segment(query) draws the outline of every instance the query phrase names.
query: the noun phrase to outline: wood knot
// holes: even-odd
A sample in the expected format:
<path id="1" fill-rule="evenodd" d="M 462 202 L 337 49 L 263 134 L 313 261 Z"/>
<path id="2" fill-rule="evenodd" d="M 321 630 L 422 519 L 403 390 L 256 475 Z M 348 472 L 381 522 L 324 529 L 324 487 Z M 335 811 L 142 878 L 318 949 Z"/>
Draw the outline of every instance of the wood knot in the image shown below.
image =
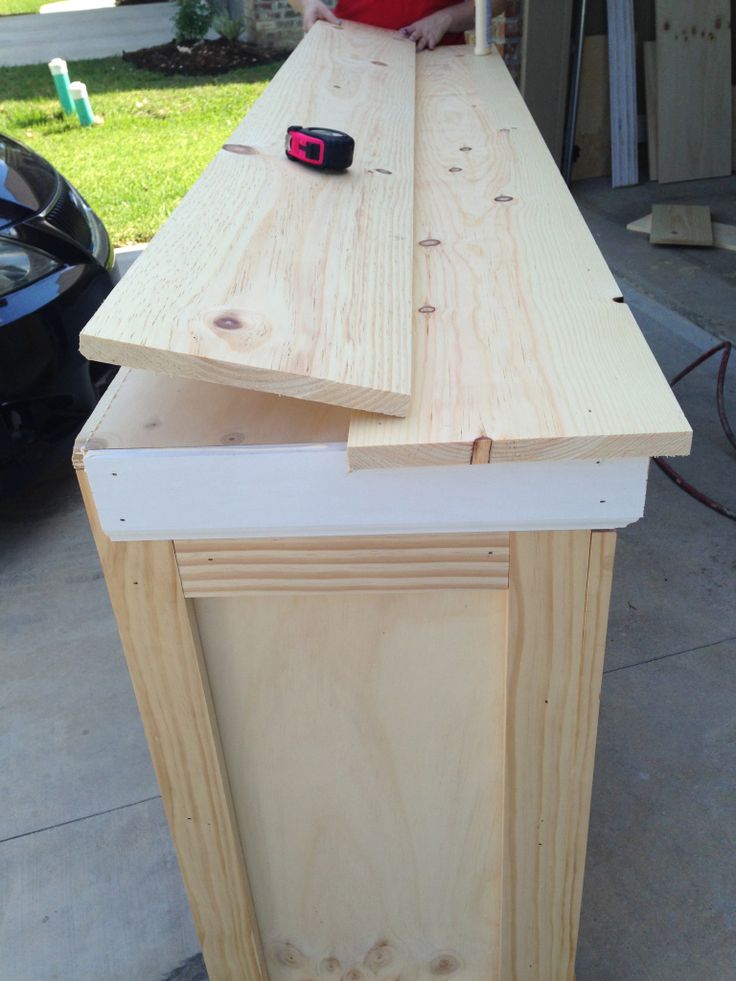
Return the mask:
<path id="1" fill-rule="evenodd" d="M 427 238 L 419 242 L 419 245 L 425 247 L 433 247 L 442 244 L 440 240 L 432 238 Z"/>
<path id="2" fill-rule="evenodd" d="M 366 955 L 364 959 L 364 963 L 374 974 L 378 974 L 381 970 L 390 965 L 394 959 L 393 949 L 387 943 L 381 943 L 374 946 Z"/>
<path id="3" fill-rule="evenodd" d="M 436 309 L 433 305 L 426 304 L 419 308 L 419 312 L 425 314 L 429 314 L 434 313 Z"/>
<path id="4" fill-rule="evenodd" d="M 213 319 L 214 326 L 222 330 L 234 330 L 242 328 L 244 326 L 238 318 L 234 316 L 222 315 Z"/>
<path id="5" fill-rule="evenodd" d="M 307 963 L 307 959 L 300 950 L 290 943 L 285 942 L 274 944 L 272 950 L 272 954 L 277 963 L 285 967 L 296 969 L 301 969 L 305 967 Z"/>
<path id="6" fill-rule="evenodd" d="M 461 152 L 468 152 L 472 150 L 472 147 L 466 145 L 459 148 Z"/>
<path id="7" fill-rule="evenodd" d="M 386 169 L 380 168 L 376 168 L 374 172 L 386 175 L 391 175 L 392 173 L 391 171 Z"/>
<path id="8" fill-rule="evenodd" d="M 329 975 L 338 973 L 341 969 L 340 961 L 336 957 L 332 956 L 323 959 L 320 965 L 320 972 Z"/>
<path id="9" fill-rule="evenodd" d="M 502 194 L 495 197 L 494 201 L 501 203 L 507 203 L 513 200 L 513 196 Z"/>
<path id="10" fill-rule="evenodd" d="M 455 173 L 462 172 L 463 168 L 455 166 L 454 166 L 448 169 L 450 173 Z"/>
<path id="11" fill-rule="evenodd" d="M 366 981 L 367 975 L 359 967 L 353 967 L 346 972 L 342 977 L 342 981 Z"/>
<path id="12" fill-rule="evenodd" d="M 243 155 L 255 155 L 259 152 L 253 146 L 236 144 L 224 144 L 223 150 L 233 153 Z"/>
<path id="13" fill-rule="evenodd" d="M 387 64 L 381 61 L 377 60 L 373 60 L 372 59 L 371 64 L 382 67 L 388 67 Z"/>
<path id="14" fill-rule="evenodd" d="M 431 974 L 437 976 L 446 976 L 455 973 L 461 966 L 460 960 L 455 956 L 451 954 L 441 954 L 432 960 L 429 966 Z"/>
<path id="15" fill-rule="evenodd" d="M 220 307 L 206 311 L 203 315 L 204 322 L 224 341 L 227 336 L 232 336 L 231 344 L 238 349 L 251 348 L 260 345 L 271 335 L 272 327 L 261 313 L 228 307 Z"/>
<path id="16" fill-rule="evenodd" d="M 231 432 L 222 436 L 221 440 L 221 444 L 226 445 L 238 445 L 243 443 L 245 438 L 243 432 Z"/>

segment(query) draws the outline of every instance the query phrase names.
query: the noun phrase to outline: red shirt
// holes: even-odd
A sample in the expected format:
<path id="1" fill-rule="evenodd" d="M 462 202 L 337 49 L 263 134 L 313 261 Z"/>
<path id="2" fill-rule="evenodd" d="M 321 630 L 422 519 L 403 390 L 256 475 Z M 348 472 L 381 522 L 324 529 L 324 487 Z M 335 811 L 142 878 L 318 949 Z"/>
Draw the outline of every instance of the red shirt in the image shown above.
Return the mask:
<path id="1" fill-rule="evenodd" d="M 418 20 L 446 7 L 453 5 L 458 0 L 338 0 L 334 12 L 338 17 L 378 27 L 396 30 L 407 26 Z M 464 43 L 464 35 L 459 33 L 445 35 L 442 41 L 443 45 Z"/>

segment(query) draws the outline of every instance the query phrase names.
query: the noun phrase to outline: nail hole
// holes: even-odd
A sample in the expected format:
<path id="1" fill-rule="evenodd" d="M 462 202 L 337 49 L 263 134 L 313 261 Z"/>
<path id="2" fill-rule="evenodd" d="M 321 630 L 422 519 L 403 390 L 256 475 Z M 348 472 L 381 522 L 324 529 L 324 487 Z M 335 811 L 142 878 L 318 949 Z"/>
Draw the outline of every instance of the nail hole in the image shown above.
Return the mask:
<path id="1" fill-rule="evenodd" d="M 509 195 L 498 195 L 493 199 L 497 202 L 502 203 L 506 203 L 512 201 L 513 197 Z"/>
<path id="2" fill-rule="evenodd" d="M 468 146 L 464 146 L 460 147 L 460 152 L 468 152 L 472 150 L 472 147 Z"/>
<path id="3" fill-rule="evenodd" d="M 623 304 L 624 302 L 624 297 L 622 296 L 618 296 L 613 298 L 613 302 Z"/>
<path id="4" fill-rule="evenodd" d="M 387 67 L 387 64 L 381 61 L 376 60 L 372 60 L 374 61 L 371 61 L 371 64 L 382 67 Z"/>
<path id="5" fill-rule="evenodd" d="M 115 472 L 114 472 L 111 474 L 113 477 L 117 477 L 119 475 Z"/>
<path id="6" fill-rule="evenodd" d="M 341 86 L 337 84 L 335 84 L 334 83 L 333 88 L 337 89 L 341 89 Z"/>
<path id="7" fill-rule="evenodd" d="M 429 314 L 435 312 L 436 308 L 431 305 L 425 305 L 419 308 L 419 313 Z"/>
<path id="8" fill-rule="evenodd" d="M 456 173 L 461 172 L 463 168 L 459 167 L 453 167 L 449 168 L 449 173 Z"/>
<path id="9" fill-rule="evenodd" d="M 126 519 L 124 518 L 119 518 L 120 523 L 121 522 L 125 522 Z"/>
<path id="10" fill-rule="evenodd" d="M 433 238 L 428 238 L 419 242 L 419 245 L 426 247 L 431 247 L 436 246 L 440 244 L 440 240 Z"/>
<path id="11" fill-rule="evenodd" d="M 380 168 L 376 168 L 375 172 L 378 173 L 387 175 L 391 175 L 393 173 L 389 170 Z"/>

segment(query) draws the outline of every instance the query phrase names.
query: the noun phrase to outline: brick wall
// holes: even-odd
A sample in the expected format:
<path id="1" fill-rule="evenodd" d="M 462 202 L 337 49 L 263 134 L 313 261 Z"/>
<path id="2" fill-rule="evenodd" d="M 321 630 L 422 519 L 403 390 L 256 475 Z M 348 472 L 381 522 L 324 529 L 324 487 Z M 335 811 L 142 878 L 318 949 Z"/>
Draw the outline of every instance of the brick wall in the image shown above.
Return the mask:
<path id="1" fill-rule="evenodd" d="M 245 28 L 249 39 L 265 48 L 280 50 L 291 50 L 302 37 L 301 15 L 295 12 L 286 0 L 243 0 Z"/>

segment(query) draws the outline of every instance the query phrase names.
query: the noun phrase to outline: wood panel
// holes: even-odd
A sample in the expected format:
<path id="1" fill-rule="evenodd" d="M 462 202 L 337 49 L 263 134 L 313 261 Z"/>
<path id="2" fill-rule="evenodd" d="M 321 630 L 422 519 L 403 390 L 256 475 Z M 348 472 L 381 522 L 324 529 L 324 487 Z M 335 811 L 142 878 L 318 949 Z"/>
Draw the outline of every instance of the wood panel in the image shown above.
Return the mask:
<path id="1" fill-rule="evenodd" d="M 389 591 L 443 589 L 508 588 L 508 533 L 479 535 L 397 535 L 380 537 L 324 538 L 236 541 L 175 541 L 175 551 L 184 594 L 191 597 L 277 592 L 299 593 Z"/>
<path id="2" fill-rule="evenodd" d="M 574 180 L 605 176 L 611 173 L 611 135 L 608 55 L 608 40 L 606 35 L 596 35 L 584 38 L 579 101 L 575 139 L 575 143 L 579 150 L 579 155 L 573 166 L 572 176 Z"/>
<path id="3" fill-rule="evenodd" d="M 657 180 L 658 169 L 657 164 L 658 142 L 657 111 L 657 83 L 656 42 L 644 42 L 643 48 L 644 54 L 645 89 L 647 129 L 647 143 L 650 180 Z"/>
<path id="4" fill-rule="evenodd" d="M 602 667 L 616 533 L 512 534 L 509 609 L 509 658 L 508 663 L 502 978 L 517 981 L 572 981 L 583 880 Z"/>
<path id="5" fill-rule="evenodd" d="M 713 246 L 730 251 L 736 251 L 736 226 L 718 222 L 712 222 L 713 238 Z M 642 234 L 650 235 L 652 227 L 652 215 L 650 214 L 627 224 L 626 228 L 630 231 Z"/>
<path id="6" fill-rule="evenodd" d="M 651 243 L 657 245 L 681 245 L 711 247 L 714 242 L 710 208 L 705 206 L 670 204 L 654 204 L 652 212 L 652 226 L 650 236 Z"/>
<path id="7" fill-rule="evenodd" d="M 638 128 L 636 82 L 636 67 L 633 0 L 608 0 L 607 6 L 611 116 L 612 187 L 628 186 L 638 183 Z"/>
<path id="8" fill-rule="evenodd" d="M 445 975 L 472 980 L 498 978 L 502 849 L 504 703 L 507 593 L 503 591 L 436 591 L 429 593 L 214 598 L 194 600 L 203 644 L 271 979 L 326 978 L 426 981 Z"/>
<path id="9" fill-rule="evenodd" d="M 730 175 L 732 160 L 731 53 L 730 0 L 656 0 L 657 58 L 658 178 L 660 183 Z"/>
<path id="10" fill-rule="evenodd" d="M 284 65 L 234 134 L 84 331 L 81 350 L 89 358 L 329 403 L 400 414 L 407 410 L 411 383 L 412 224 L 415 45 L 394 33 L 346 22 L 341 29 L 319 22 Z M 288 160 L 283 153 L 287 126 L 295 123 L 346 130 L 357 138 L 354 164 L 346 174 L 318 172 Z"/>
<path id="11" fill-rule="evenodd" d="M 567 103 L 573 0 L 524 0 L 521 64 L 521 92 L 555 162 L 559 166 L 561 160 Z"/>
<path id="12" fill-rule="evenodd" d="M 413 395 L 409 416 L 400 421 L 355 412 L 350 425 L 348 453 L 352 469 L 470 463 L 478 438 L 490 441 L 489 462 L 688 452 L 690 430 L 627 305 L 621 303 L 619 290 L 497 52 L 482 58 L 446 47 L 422 56 L 417 63 L 417 125 L 422 137 L 416 148 L 414 308 L 415 312 Z"/>
<path id="13" fill-rule="evenodd" d="M 213 981 L 268 981 L 237 827 L 204 665 L 191 604 L 183 597 L 172 542 L 113 543 L 100 531 L 93 499 L 84 474 L 79 474 L 80 484 L 97 546 L 183 878 L 208 972 Z"/>

